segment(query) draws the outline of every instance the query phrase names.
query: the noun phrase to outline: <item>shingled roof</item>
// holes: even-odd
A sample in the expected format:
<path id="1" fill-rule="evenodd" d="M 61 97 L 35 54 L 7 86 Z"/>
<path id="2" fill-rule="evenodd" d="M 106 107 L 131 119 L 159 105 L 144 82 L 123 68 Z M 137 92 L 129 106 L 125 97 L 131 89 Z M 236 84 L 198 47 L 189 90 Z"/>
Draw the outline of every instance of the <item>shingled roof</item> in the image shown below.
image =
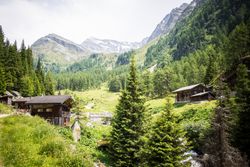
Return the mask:
<path id="1" fill-rule="evenodd" d="M 204 85 L 200 83 L 198 84 L 192 85 L 180 88 L 172 92 L 175 93 L 183 91 L 190 90 L 200 85 L 204 86 Z"/>
<path id="2" fill-rule="evenodd" d="M 34 104 L 62 104 L 69 99 L 72 99 L 71 96 L 65 95 L 58 95 L 54 96 L 40 96 L 34 97 L 29 101 L 26 103 L 27 105 Z"/>
<path id="3" fill-rule="evenodd" d="M 29 101 L 34 97 L 26 97 L 24 98 L 20 98 L 12 100 L 14 102 L 25 102 Z"/>

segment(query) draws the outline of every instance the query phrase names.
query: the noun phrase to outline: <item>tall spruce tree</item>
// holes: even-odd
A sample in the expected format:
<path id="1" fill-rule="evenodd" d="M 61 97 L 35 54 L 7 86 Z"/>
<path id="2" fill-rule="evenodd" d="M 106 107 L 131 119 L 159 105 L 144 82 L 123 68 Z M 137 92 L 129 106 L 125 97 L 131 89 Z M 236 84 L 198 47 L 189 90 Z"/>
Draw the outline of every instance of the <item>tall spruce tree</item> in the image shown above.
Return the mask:
<path id="1" fill-rule="evenodd" d="M 0 63 L 3 63 L 4 51 L 4 34 L 2 30 L 2 26 L 0 24 Z"/>
<path id="2" fill-rule="evenodd" d="M 40 83 L 40 85 L 41 93 L 45 92 L 45 76 L 44 71 L 42 65 L 41 59 L 39 56 L 38 60 L 36 70 L 35 69 L 36 75 Z"/>
<path id="3" fill-rule="evenodd" d="M 167 99 L 167 104 L 165 110 L 161 112 L 160 116 L 157 119 L 146 136 L 146 142 L 144 146 L 141 151 L 141 156 L 142 162 L 141 166 L 146 167 L 176 167 L 187 166 L 180 162 L 185 159 L 184 153 L 188 150 L 188 143 L 185 137 L 185 133 L 181 126 L 177 123 L 177 117 L 171 112 L 172 106 L 169 99 Z"/>
<path id="4" fill-rule="evenodd" d="M 34 92 L 34 87 L 32 79 L 27 75 L 26 75 L 22 77 L 20 83 L 20 92 L 22 95 L 22 96 L 26 97 L 33 96 Z"/>
<path id="5" fill-rule="evenodd" d="M 142 88 L 146 97 L 151 97 L 153 94 L 153 88 L 154 88 L 152 76 L 148 70 L 142 77 L 143 81 L 142 86 L 144 88 Z"/>
<path id="6" fill-rule="evenodd" d="M 139 88 L 134 58 L 132 58 L 130 68 L 130 75 L 128 79 L 126 89 L 123 91 L 118 104 L 116 108 L 116 113 L 112 122 L 112 127 L 110 143 L 111 147 L 111 154 L 113 161 L 113 166 L 122 167 L 133 167 L 138 166 L 139 162 L 139 157 L 138 153 L 141 147 L 140 136 L 142 136 L 144 131 L 143 128 L 144 113 L 145 109 L 144 104 L 144 100 L 141 95 L 142 94 L 139 90 Z"/>
<path id="7" fill-rule="evenodd" d="M 6 90 L 6 87 L 5 74 L 4 68 L 2 66 L 0 62 L 0 95 L 4 94 Z"/>
<path id="8" fill-rule="evenodd" d="M 52 76 L 50 72 L 48 72 L 45 78 L 45 94 L 48 95 L 54 95 L 54 82 L 52 78 Z"/>
<path id="9" fill-rule="evenodd" d="M 40 96 L 42 94 L 41 85 L 37 76 L 36 75 L 35 71 L 33 74 L 33 80 L 34 90 L 34 94 L 32 95 L 36 96 Z"/>
<path id="10" fill-rule="evenodd" d="M 211 129 L 205 142 L 204 143 L 204 150 L 203 150 L 208 156 L 208 158 L 204 158 L 200 161 L 204 164 L 206 165 L 203 166 L 224 167 L 246 167 L 248 166 L 246 161 L 241 155 L 238 149 L 233 147 L 230 141 L 231 136 L 230 132 L 232 128 L 232 122 L 233 114 L 230 108 L 232 104 L 230 100 L 230 95 L 229 88 L 224 83 L 220 82 L 218 84 L 219 88 L 217 94 L 218 94 L 220 98 L 218 102 L 218 106 L 215 110 L 214 119 L 213 117 Z"/>
<path id="11" fill-rule="evenodd" d="M 236 125 L 237 126 L 235 132 L 235 142 L 238 147 L 242 152 L 247 154 L 248 157 L 250 157 L 250 81 L 247 67 L 241 64 L 238 66 L 237 73 L 236 96 L 236 100 L 238 116 L 238 121 Z"/>

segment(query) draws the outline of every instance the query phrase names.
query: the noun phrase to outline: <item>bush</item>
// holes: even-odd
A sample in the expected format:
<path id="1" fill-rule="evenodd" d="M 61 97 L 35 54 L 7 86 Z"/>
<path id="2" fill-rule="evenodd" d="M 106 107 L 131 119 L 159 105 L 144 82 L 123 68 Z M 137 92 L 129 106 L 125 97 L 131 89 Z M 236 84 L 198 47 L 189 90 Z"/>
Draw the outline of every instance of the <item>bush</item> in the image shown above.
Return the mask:
<path id="1" fill-rule="evenodd" d="M 180 122 L 185 130 L 187 131 L 186 135 L 191 143 L 192 143 L 193 149 L 199 149 L 202 144 L 204 137 L 210 128 L 212 118 L 213 114 L 213 107 L 201 106 L 197 107 L 194 107 L 188 110 L 181 113 L 182 118 Z"/>

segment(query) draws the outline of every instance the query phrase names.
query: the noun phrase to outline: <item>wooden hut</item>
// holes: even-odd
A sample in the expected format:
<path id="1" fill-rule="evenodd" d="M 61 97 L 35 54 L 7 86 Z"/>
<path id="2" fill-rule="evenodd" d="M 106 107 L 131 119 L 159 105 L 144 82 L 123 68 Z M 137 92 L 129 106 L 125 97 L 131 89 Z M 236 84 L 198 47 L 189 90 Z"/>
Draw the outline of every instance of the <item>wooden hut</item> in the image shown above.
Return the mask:
<path id="1" fill-rule="evenodd" d="M 5 103 L 3 104 L 11 105 L 12 104 L 12 100 L 14 96 L 8 91 L 6 91 L 5 94 L 4 93 L 1 97 L 0 95 L 0 103 Z"/>
<path id="2" fill-rule="evenodd" d="M 72 104 L 73 100 L 71 97 L 72 96 L 62 95 L 58 95 L 56 96 L 41 96 L 33 97 L 30 101 L 26 102 L 26 104 L 27 106 L 28 104 L 31 115 L 37 115 L 43 118 L 52 124 L 57 125 L 64 126 L 69 125 L 70 117 L 70 109 L 72 108 Z"/>
<path id="3" fill-rule="evenodd" d="M 180 88 L 172 92 L 177 94 L 176 97 L 176 103 L 185 103 L 193 101 L 197 101 L 210 100 L 214 99 L 215 97 L 204 84 L 194 84 L 196 85 L 192 85 Z"/>

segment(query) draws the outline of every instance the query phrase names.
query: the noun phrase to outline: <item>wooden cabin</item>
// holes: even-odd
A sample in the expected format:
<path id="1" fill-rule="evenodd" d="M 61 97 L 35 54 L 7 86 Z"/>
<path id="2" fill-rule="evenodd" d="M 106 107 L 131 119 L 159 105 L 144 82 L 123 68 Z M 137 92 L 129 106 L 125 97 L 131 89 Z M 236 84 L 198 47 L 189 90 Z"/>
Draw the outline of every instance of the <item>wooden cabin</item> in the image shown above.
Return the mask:
<path id="1" fill-rule="evenodd" d="M 62 95 L 58 95 L 56 96 L 41 96 L 33 97 L 30 101 L 26 102 L 26 104 L 27 106 L 28 104 L 31 115 L 33 116 L 37 115 L 43 118 L 49 122 L 54 125 L 65 126 L 69 125 L 70 119 L 70 109 L 72 108 L 72 104 L 73 100 L 71 97 L 72 96 Z"/>
<path id="2" fill-rule="evenodd" d="M 6 91 L 5 94 L 4 93 L 1 97 L 0 95 L 0 103 L 7 104 L 7 105 L 11 105 L 12 104 L 12 100 L 14 96 L 8 91 Z"/>
<path id="3" fill-rule="evenodd" d="M 26 97 L 24 98 L 13 99 L 12 101 L 12 104 L 16 110 L 20 111 L 21 112 L 27 112 L 29 108 L 28 107 L 26 104 L 26 102 L 30 101 L 32 98 L 33 97 Z"/>
<path id="4" fill-rule="evenodd" d="M 204 84 L 194 84 L 196 85 L 192 85 L 180 88 L 172 92 L 177 94 L 176 97 L 176 103 L 184 103 L 197 101 L 210 100 L 215 99 L 215 97 Z"/>

